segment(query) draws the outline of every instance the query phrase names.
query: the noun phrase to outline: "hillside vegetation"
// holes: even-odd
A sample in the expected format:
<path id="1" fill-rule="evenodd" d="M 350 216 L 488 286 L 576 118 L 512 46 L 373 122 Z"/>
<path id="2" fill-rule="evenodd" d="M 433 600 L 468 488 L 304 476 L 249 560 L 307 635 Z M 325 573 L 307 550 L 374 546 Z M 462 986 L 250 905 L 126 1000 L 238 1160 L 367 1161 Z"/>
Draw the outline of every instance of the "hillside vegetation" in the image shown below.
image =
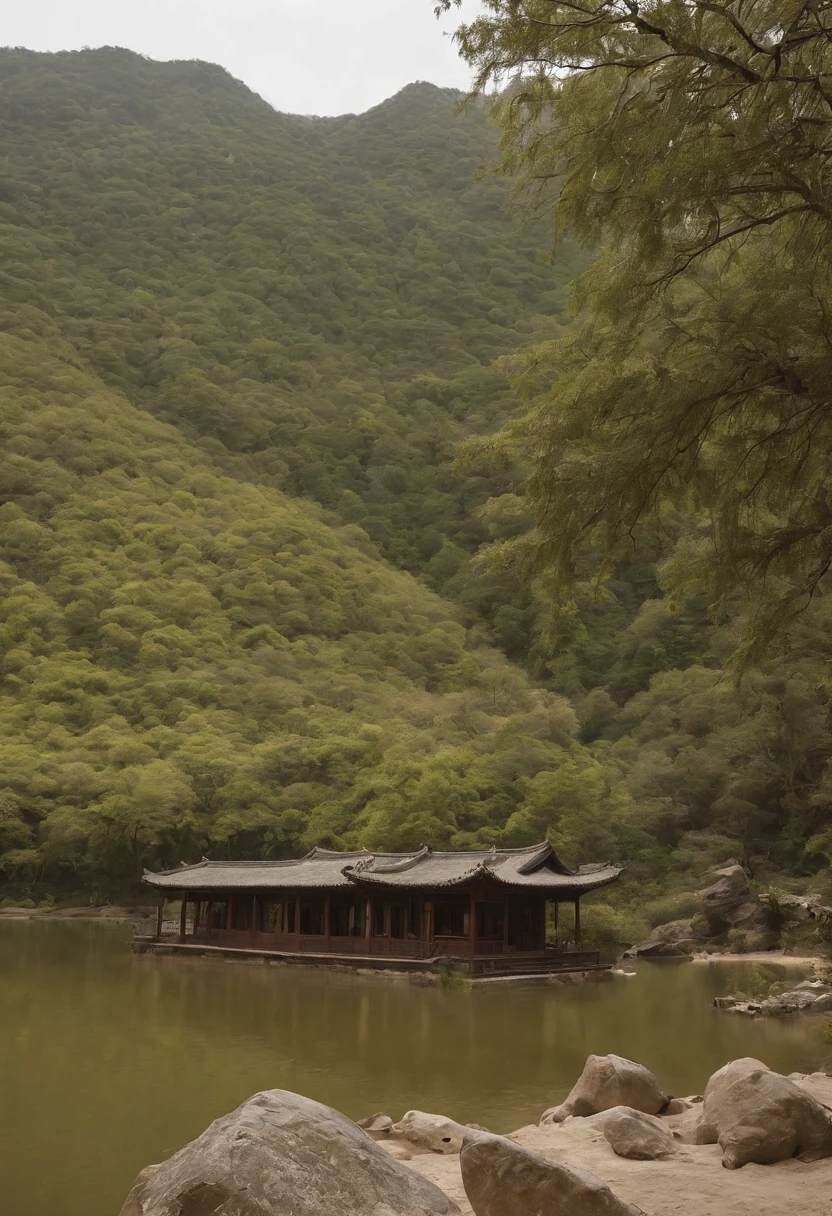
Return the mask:
<path id="1" fill-rule="evenodd" d="M 460 440 L 489 433 L 520 409 L 494 360 L 568 330 L 566 285 L 590 256 L 569 245 L 547 266 L 545 225 L 520 226 L 507 211 L 508 183 L 475 175 L 494 157 L 495 138 L 479 105 L 459 113 L 459 95 L 416 84 L 365 115 L 322 120 L 277 114 L 219 68 L 199 63 L 155 64 L 122 50 L 53 54 L 0 51 L 0 705 L 5 757 L 0 782 L 0 869 L 13 895 L 86 891 L 105 899 L 125 893 L 142 869 L 210 855 L 287 856 L 312 846 L 525 844 L 549 833 L 570 861 L 626 859 L 631 879 L 616 898 L 641 905 L 735 851 L 761 873 L 809 881 L 829 854 L 828 691 L 817 671 L 830 646 L 829 614 L 822 600 L 799 622 L 790 651 L 751 673 L 740 688 L 720 673 L 733 641 L 697 597 L 669 604 L 660 587 L 679 527 L 670 519 L 619 562 L 602 592 L 591 589 L 591 560 L 572 607 L 550 628 L 551 587 L 486 569 L 476 556 L 485 541 L 515 537 L 527 526 L 522 463 L 454 462 Z"/>

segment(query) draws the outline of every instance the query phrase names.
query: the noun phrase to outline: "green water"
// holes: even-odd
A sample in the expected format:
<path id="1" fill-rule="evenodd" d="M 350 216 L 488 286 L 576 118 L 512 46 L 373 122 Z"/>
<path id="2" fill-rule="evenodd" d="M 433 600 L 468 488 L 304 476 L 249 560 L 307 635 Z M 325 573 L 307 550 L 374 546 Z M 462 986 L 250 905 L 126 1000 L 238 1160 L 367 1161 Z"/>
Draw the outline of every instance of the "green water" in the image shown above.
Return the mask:
<path id="1" fill-rule="evenodd" d="M 503 1132 L 537 1119 L 544 1108 L 565 1096 L 589 1053 L 614 1051 L 646 1063 L 678 1095 L 700 1090 L 710 1072 L 733 1056 L 753 1054 L 783 1072 L 814 1066 L 829 1054 L 809 1022 L 751 1021 L 712 1010 L 711 997 L 746 983 L 749 964 L 642 964 L 636 977 L 567 988 L 493 986 L 442 989 L 414 986 L 406 981 L 273 966 L 136 957 L 130 951 L 127 930 L 107 925 L 0 921 L 0 1211 L 3 1216 L 116 1216 L 137 1171 L 146 1164 L 161 1160 L 259 1088 L 294 1089 L 358 1117 L 383 1109 L 397 1119 L 409 1107 L 438 1111 Z M 782 978 L 784 969 L 770 967 L 771 978 Z"/>

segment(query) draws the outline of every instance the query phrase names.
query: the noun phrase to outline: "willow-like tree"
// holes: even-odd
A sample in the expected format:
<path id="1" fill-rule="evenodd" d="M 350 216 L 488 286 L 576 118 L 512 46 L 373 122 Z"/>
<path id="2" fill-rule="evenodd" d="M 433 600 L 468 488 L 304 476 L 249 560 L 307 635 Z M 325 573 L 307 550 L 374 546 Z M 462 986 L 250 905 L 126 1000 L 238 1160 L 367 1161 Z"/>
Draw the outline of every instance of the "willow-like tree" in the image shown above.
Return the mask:
<path id="1" fill-rule="evenodd" d="M 574 585 L 580 552 L 591 545 L 611 559 L 630 543 L 650 514 L 689 521 L 666 578 L 676 588 L 708 587 L 714 606 L 746 590 L 751 611 L 745 654 L 779 633 L 818 589 L 832 562 L 832 486 L 830 224 L 832 217 L 832 3 L 820 0 L 484 0 L 484 15 L 457 30 L 459 50 L 475 71 L 475 93 L 498 87 L 504 169 L 517 176 L 527 207 L 553 209 L 556 245 L 566 231 L 599 248 L 597 260 L 575 287 L 578 322 L 568 337 L 513 359 L 513 372 L 532 405 L 526 417 L 495 440 L 497 449 L 518 449 L 532 462 L 528 493 L 536 520 L 531 531 L 499 548 L 528 571 L 547 570 L 560 593 Z"/>

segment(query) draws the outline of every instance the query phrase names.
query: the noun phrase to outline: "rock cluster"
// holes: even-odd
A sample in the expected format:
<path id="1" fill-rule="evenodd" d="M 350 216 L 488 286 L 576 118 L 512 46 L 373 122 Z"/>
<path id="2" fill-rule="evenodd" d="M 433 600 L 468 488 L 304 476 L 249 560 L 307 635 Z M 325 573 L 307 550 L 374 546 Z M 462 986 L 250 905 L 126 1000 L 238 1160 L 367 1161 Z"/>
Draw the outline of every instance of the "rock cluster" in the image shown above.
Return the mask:
<path id="1" fill-rule="evenodd" d="M 624 957 L 665 958 L 685 958 L 700 950 L 717 949 L 733 933 L 735 941 L 739 941 L 743 951 L 768 950 L 776 946 L 777 934 L 772 925 L 772 910 L 751 888 L 747 873 L 737 861 L 732 860 L 709 871 L 710 884 L 699 892 L 700 910 L 691 920 L 679 920 L 657 927 L 645 941 L 627 951 Z"/>
<path id="2" fill-rule="evenodd" d="M 622 1106 L 653 1115 L 662 1110 L 669 1100 L 669 1096 L 663 1092 L 655 1075 L 643 1066 L 620 1056 L 610 1054 L 605 1056 L 590 1055 L 578 1080 L 563 1103 L 547 1110 L 542 1117 L 541 1123 L 559 1123 L 571 1116 L 584 1117 Z"/>
<path id="3" fill-rule="evenodd" d="M 832 1113 L 792 1079 L 779 1075 L 757 1060 L 745 1058 L 727 1064 L 710 1078 L 699 1111 L 695 1102 L 666 1098 L 653 1074 L 642 1066 L 615 1056 L 589 1056 L 581 1077 L 564 1103 L 545 1112 L 540 1123 L 560 1123 L 578 1118 L 599 1126 L 614 1152 L 621 1156 L 645 1160 L 666 1157 L 675 1151 L 674 1136 L 693 1144 L 720 1144 L 723 1166 L 737 1168 L 747 1163 L 767 1164 L 795 1157 L 807 1161 L 832 1156 Z M 664 1120 L 680 1113 L 687 1122 L 672 1130 Z M 631 1099 L 628 1107 L 613 1100 L 625 1089 Z"/>
<path id="4" fill-rule="evenodd" d="M 391 1216 L 460 1216 L 458 1204 L 423 1174 L 448 1179 L 441 1155 L 458 1154 L 461 1182 L 475 1216 L 645 1216 L 596 1176 L 504 1137 L 433 1114 L 411 1110 L 397 1123 L 380 1112 L 362 1121 L 363 1127 L 328 1107 L 285 1090 L 258 1093 L 164 1163 L 142 1170 L 122 1209 L 121 1216 Z M 673 1160 L 655 1167 L 657 1178 L 684 1166 L 697 1145 L 719 1144 L 723 1166 L 735 1170 L 749 1163 L 767 1165 L 796 1158 L 808 1162 L 832 1156 L 832 1113 L 826 1106 L 832 1081 L 823 1075 L 787 1079 L 753 1058 L 734 1060 L 711 1076 L 702 1099 L 670 1099 L 650 1070 L 621 1056 L 589 1056 L 582 1074 L 564 1103 L 547 1111 L 534 1133 L 545 1153 L 553 1136 L 561 1145 L 580 1144 L 573 1131 L 585 1127 L 595 1155 L 593 1167 L 604 1173 L 598 1148 L 638 1162 Z M 409 1161 L 425 1163 L 420 1173 L 396 1159 L 404 1153 Z"/>
<path id="5" fill-rule="evenodd" d="M 786 992 L 774 994 L 760 1000 L 749 1000 L 739 997 L 727 996 L 714 998 L 714 1006 L 719 1009 L 748 1015 L 781 1016 L 800 1013 L 816 1016 L 832 1014 L 832 985 L 821 980 L 805 980 Z"/>
<path id="6" fill-rule="evenodd" d="M 700 907 L 693 919 L 673 921 L 656 927 L 647 939 L 626 952 L 624 957 L 663 958 L 688 958 L 698 951 L 712 951 L 727 946 L 739 952 L 771 950 L 777 943 L 777 923 L 783 920 L 827 926 L 832 925 L 832 908 L 823 905 L 818 896 L 808 896 L 757 894 L 751 888 L 747 874 L 739 862 L 733 859 L 709 871 L 710 884 L 698 892 Z"/>

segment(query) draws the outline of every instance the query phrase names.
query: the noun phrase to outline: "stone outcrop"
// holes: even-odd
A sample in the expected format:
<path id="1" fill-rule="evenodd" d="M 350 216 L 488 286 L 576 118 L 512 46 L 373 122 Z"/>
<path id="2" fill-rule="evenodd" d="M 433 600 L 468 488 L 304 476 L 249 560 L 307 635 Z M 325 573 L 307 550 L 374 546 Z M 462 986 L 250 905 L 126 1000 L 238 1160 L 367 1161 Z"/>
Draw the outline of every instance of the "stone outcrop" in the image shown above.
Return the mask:
<path id="1" fill-rule="evenodd" d="M 722 1164 L 728 1168 L 739 1168 L 748 1163 L 769 1164 L 794 1157 L 807 1161 L 832 1156 L 832 1120 L 828 1111 L 796 1083 L 768 1069 L 764 1064 L 752 1058 L 743 1058 L 727 1064 L 710 1078 L 705 1091 L 702 1112 L 694 1131 L 693 1140 L 697 1144 L 719 1143 L 723 1153 Z"/>
<path id="2" fill-rule="evenodd" d="M 598 1126 L 615 1153 L 622 1157 L 638 1160 L 653 1160 L 666 1158 L 676 1150 L 676 1141 L 667 1123 L 657 1116 L 630 1107 L 618 1106 L 587 1118 L 586 1123 Z"/>
<path id="3" fill-rule="evenodd" d="M 832 985 L 819 980 L 815 981 L 807 980 L 784 992 L 775 994 L 759 1000 L 747 1000 L 741 997 L 726 996 L 714 998 L 714 1006 L 719 1009 L 752 1016 L 761 1015 L 773 1017 L 802 1013 L 812 1016 L 829 1015 L 832 1011 Z"/>
<path id="4" fill-rule="evenodd" d="M 800 923 L 815 923 L 819 925 L 827 925 L 832 924 L 832 909 L 822 903 L 819 896 L 810 894 L 805 896 L 778 894 L 776 898 L 777 911 L 788 919 Z M 760 896 L 761 901 L 766 905 L 770 905 L 775 902 L 774 897 L 765 893 Z"/>
<path id="5" fill-rule="evenodd" d="M 123 1207 L 120 1216 L 274 1216 L 278 1213 L 306 1216 L 456 1216 L 460 1210 L 440 1189 L 391 1157 L 352 1121 L 333 1109 L 288 1091 L 274 1090 L 258 1093 L 234 1111 L 216 1121 L 200 1136 L 152 1171 L 143 1171 Z"/>
<path id="6" fill-rule="evenodd" d="M 541 1123 L 560 1123 L 570 1116 L 586 1116 L 621 1106 L 651 1114 L 658 1114 L 669 1101 L 669 1096 L 663 1092 L 655 1075 L 644 1066 L 613 1054 L 605 1056 L 592 1055 L 588 1057 L 581 1076 L 562 1104 L 548 1109 L 541 1118 Z"/>
<path id="7" fill-rule="evenodd" d="M 709 884 L 699 891 L 700 909 L 692 919 L 676 921 L 655 928 L 648 939 L 625 952 L 625 957 L 662 958 L 684 958 L 702 950 L 715 950 L 728 945 L 740 952 L 771 949 L 777 944 L 777 934 L 772 925 L 772 910 L 751 888 L 746 872 L 737 861 L 731 860 L 708 872 Z"/>
<path id="8" fill-rule="evenodd" d="M 711 871 L 710 876 L 715 880 L 698 894 L 701 900 L 701 911 L 691 924 L 695 932 L 699 929 L 707 939 L 717 938 L 731 931 L 741 935 L 744 950 L 766 950 L 776 946 L 777 933 L 770 927 L 768 909 L 751 889 L 747 874 L 738 862 L 732 861 Z"/>
<path id="9" fill-rule="evenodd" d="M 641 1211 L 617 1197 L 607 1185 L 592 1175 L 563 1164 L 553 1162 L 502 1137 L 482 1136 L 464 1146 L 459 1158 L 464 1187 L 475 1216 L 607 1216 L 645 1216 Z"/>
<path id="10" fill-rule="evenodd" d="M 691 958 L 695 952 L 701 948 L 701 940 L 694 934 L 691 920 L 678 920 L 656 927 L 645 941 L 627 950 L 623 956 L 627 958 L 670 959 L 682 959 Z"/>
<path id="11" fill-rule="evenodd" d="M 412 1110 L 407 1112 L 399 1122 L 392 1125 L 389 1135 L 404 1140 L 422 1150 L 446 1154 L 458 1154 L 466 1142 L 483 1134 L 483 1130 L 477 1127 L 468 1127 L 443 1116 Z"/>

